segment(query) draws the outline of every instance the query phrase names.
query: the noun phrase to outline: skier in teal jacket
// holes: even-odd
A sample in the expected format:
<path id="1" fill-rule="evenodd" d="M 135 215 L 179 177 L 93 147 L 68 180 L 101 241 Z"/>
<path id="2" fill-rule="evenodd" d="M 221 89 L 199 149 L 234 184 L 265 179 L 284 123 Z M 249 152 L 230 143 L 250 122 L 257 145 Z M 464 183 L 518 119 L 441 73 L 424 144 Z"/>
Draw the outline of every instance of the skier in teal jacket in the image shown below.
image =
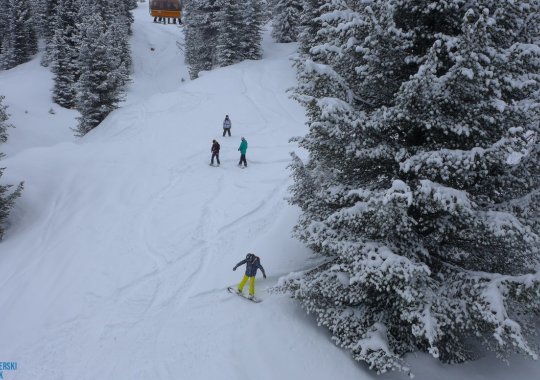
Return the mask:
<path id="1" fill-rule="evenodd" d="M 247 167 L 247 163 L 245 155 L 246 155 L 248 144 L 247 139 L 246 141 L 244 137 L 241 137 L 241 143 L 238 149 L 241 153 L 240 160 L 238 166 L 241 166 L 242 163 L 244 163 L 244 167 Z"/>

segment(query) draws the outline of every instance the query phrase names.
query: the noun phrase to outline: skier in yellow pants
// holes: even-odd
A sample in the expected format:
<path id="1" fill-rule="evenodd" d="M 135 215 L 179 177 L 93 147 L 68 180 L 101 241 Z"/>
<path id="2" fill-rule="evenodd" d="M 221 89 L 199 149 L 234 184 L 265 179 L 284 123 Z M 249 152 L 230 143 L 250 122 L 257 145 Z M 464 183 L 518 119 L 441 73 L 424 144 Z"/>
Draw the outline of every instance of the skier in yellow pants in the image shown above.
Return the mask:
<path id="1" fill-rule="evenodd" d="M 242 294 L 245 285 L 248 279 L 250 280 L 249 293 L 249 298 L 253 298 L 255 293 L 255 280 L 256 274 L 258 269 L 261 269 L 264 278 L 266 279 L 266 275 L 264 269 L 260 263 L 260 258 L 252 253 L 248 253 L 245 259 L 240 262 L 234 266 L 233 271 L 235 271 L 240 265 L 246 264 L 245 274 L 238 286 L 237 293 Z"/>

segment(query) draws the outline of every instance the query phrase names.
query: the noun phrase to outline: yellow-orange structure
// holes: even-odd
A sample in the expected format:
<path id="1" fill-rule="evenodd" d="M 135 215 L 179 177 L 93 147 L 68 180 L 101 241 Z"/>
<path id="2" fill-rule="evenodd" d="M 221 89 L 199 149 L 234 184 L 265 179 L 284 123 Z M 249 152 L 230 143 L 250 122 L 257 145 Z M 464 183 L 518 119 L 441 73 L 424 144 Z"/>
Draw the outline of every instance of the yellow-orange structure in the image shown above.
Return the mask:
<path id="1" fill-rule="evenodd" d="M 180 19 L 182 12 L 182 2 L 179 0 L 150 0 L 149 3 L 150 12 L 151 16 L 155 17 L 172 18 L 176 18 Z"/>

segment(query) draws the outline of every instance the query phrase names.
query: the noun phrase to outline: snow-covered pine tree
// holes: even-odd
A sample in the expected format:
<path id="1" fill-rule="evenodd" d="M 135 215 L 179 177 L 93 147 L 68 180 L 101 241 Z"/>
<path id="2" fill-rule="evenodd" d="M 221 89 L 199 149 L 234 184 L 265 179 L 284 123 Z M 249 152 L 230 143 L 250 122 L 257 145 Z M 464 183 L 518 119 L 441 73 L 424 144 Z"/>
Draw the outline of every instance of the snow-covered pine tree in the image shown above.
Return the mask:
<path id="1" fill-rule="evenodd" d="M 83 136 L 98 125 L 109 113 L 117 107 L 123 95 L 123 86 L 125 82 L 125 69 L 122 65 L 117 55 L 118 51 L 112 42 L 113 33 L 102 16 L 107 14 L 107 1 L 94 2 L 87 0 L 81 9 L 81 45 L 79 55 L 79 64 L 80 76 L 78 84 L 77 108 L 81 113 L 77 130 L 78 136 Z"/>
<path id="2" fill-rule="evenodd" d="M 35 29 L 39 37 L 45 37 L 48 33 L 49 26 L 53 27 L 49 19 L 50 14 L 48 12 L 49 3 L 54 1 L 56 4 L 57 0 L 31 0 L 30 4 L 32 9 L 33 18 Z M 49 38 L 53 37 L 49 34 Z M 54 15 L 53 20 L 54 22 Z"/>
<path id="3" fill-rule="evenodd" d="M 39 36 L 45 40 L 45 50 L 41 60 L 41 64 L 48 67 L 51 61 L 52 51 L 51 43 L 55 33 L 55 24 L 57 20 L 57 13 L 56 8 L 58 4 L 59 0 L 36 0 L 36 4 L 34 8 L 34 19 L 36 20 L 36 24 L 39 30 Z"/>
<path id="4" fill-rule="evenodd" d="M 185 62 L 189 67 L 189 71 L 191 79 L 197 78 L 200 71 L 205 70 L 206 62 L 203 62 L 202 56 L 204 45 L 201 31 L 198 28 L 200 21 L 204 18 L 202 14 L 198 12 L 198 4 L 196 0 L 193 0 L 184 6 L 183 22 L 186 27 L 184 35 L 185 35 Z"/>
<path id="5" fill-rule="evenodd" d="M 246 4 L 236 1 L 220 0 L 219 5 L 221 10 L 219 19 L 218 36 L 218 41 L 216 47 L 216 56 L 218 65 L 222 67 L 230 65 L 241 61 L 243 57 L 244 45 L 242 39 L 244 35 L 245 20 L 243 16 L 245 13 Z"/>
<path id="6" fill-rule="evenodd" d="M 212 69 L 216 62 L 216 47 L 218 39 L 219 21 L 220 13 L 219 0 L 191 0 L 184 6 L 185 15 L 184 19 L 186 24 L 185 43 L 185 59 L 189 67 L 190 76 L 192 79 L 197 78 L 200 71 L 208 70 Z"/>
<path id="7" fill-rule="evenodd" d="M 125 0 L 127 7 L 127 9 L 132 10 L 136 9 L 138 6 L 138 1 L 136 0 Z"/>
<path id="8" fill-rule="evenodd" d="M 262 58 L 262 47 L 261 45 L 263 28 L 266 18 L 265 4 L 260 0 L 250 0 L 244 5 L 243 16 L 244 19 L 243 24 L 243 31 L 241 37 L 242 41 L 241 42 L 242 50 L 238 52 L 242 57 L 242 60 L 247 59 L 254 60 L 258 60 Z"/>
<path id="9" fill-rule="evenodd" d="M 539 1 L 502 2 L 490 0 L 440 2 L 434 7 L 423 6 L 423 1 L 377 0 L 372 2 L 331 0 L 321 17 L 320 44 L 309 49 L 309 60 L 298 66 L 300 80 L 296 96 L 306 107 L 310 130 L 298 143 L 310 153 L 307 163 L 294 156 L 291 202 L 303 210 L 294 234 L 327 260 L 317 268 L 282 279 L 280 289 L 291 293 L 323 325 L 328 327 L 336 343 L 379 372 L 396 369 L 407 370 L 401 356 L 416 350 L 425 351 L 447 363 L 469 360 L 477 342 L 502 357 L 513 351 L 537 358 L 530 336 L 534 335 L 540 313 L 539 230 L 538 112 L 540 88 Z M 391 88 L 379 97 L 376 89 Z M 376 74 L 380 69 L 381 75 L 371 79 L 367 73 Z"/>
<path id="10" fill-rule="evenodd" d="M 216 46 L 218 41 L 219 19 L 220 9 L 219 0 L 191 0 L 184 6 L 185 16 L 184 18 L 186 26 L 186 47 L 185 56 L 186 62 L 189 66 L 189 74 L 192 79 L 197 78 L 200 72 L 206 70 L 211 70 L 216 62 Z"/>
<path id="11" fill-rule="evenodd" d="M 12 127 L 14 126 L 8 123 L 9 116 L 7 112 L 7 108 L 8 107 L 3 104 L 4 96 L 0 95 L 0 143 L 4 143 L 7 141 L 8 137 L 8 128 Z M 2 155 L 0 152 L 0 157 L 1 159 Z"/>
<path id="12" fill-rule="evenodd" d="M 300 17 L 300 26 L 298 34 L 299 49 L 301 53 L 308 53 L 311 47 L 317 46 L 322 41 L 321 37 L 316 34 L 322 28 L 322 23 L 319 17 L 324 10 L 322 7 L 327 4 L 327 0 L 304 0 L 303 5 L 303 10 Z"/>
<path id="13" fill-rule="evenodd" d="M 72 108 L 76 105 L 77 83 L 80 74 L 78 63 L 80 43 L 80 34 L 78 26 L 79 10 L 79 5 L 77 0 L 60 0 L 56 8 L 57 11 L 53 37 L 49 45 L 52 63 L 51 68 L 54 75 L 53 100 L 58 104 L 67 108 Z"/>
<path id="14" fill-rule="evenodd" d="M 191 79 L 195 79 L 200 71 L 212 69 L 215 65 L 226 66 L 247 59 L 260 59 L 262 55 L 261 47 L 262 31 L 265 15 L 263 4 L 260 0 L 250 0 L 245 3 L 233 2 L 221 0 L 190 0 L 184 7 L 186 28 L 185 37 L 185 52 L 186 62 L 189 66 Z"/>
<path id="15" fill-rule="evenodd" d="M 14 206 L 16 199 L 21 195 L 23 188 L 23 184 L 21 181 L 14 191 L 10 191 L 10 188 L 14 185 L 0 185 L 0 240 L 2 240 L 5 230 L 5 223 L 13 206 Z M 4 96 L 0 96 L 0 144 L 7 141 L 8 136 L 7 131 L 8 128 L 13 127 L 8 122 L 9 115 L 7 114 L 6 107 L 3 103 Z M 0 168 L 0 178 L 2 177 L 3 171 L 6 168 Z M 0 152 L 0 160 L 4 154 Z"/>
<path id="16" fill-rule="evenodd" d="M 32 7 L 30 5 L 30 0 L 24 0 L 26 1 L 21 1 L 22 3 L 27 2 L 26 7 L 22 6 L 20 7 L 25 10 L 25 13 L 28 9 L 27 18 L 20 24 L 25 27 L 24 34 L 26 41 L 26 46 L 25 53 L 24 62 L 28 61 L 32 56 L 37 53 L 38 49 L 38 35 L 36 29 L 34 25 L 34 19 Z M 20 14 L 22 17 L 22 11 Z"/>
<path id="17" fill-rule="evenodd" d="M 8 24 L 7 22 L 4 22 L 0 23 L 0 58 L 2 55 L 3 50 L 4 36 L 6 35 L 7 31 Z M 0 0 L 0 19 L 3 20 L 7 20 L 8 18 L 8 4 L 9 0 Z M 1 65 L 0 68 L 1 70 Z"/>
<path id="18" fill-rule="evenodd" d="M 348 41 L 364 41 L 368 36 L 369 15 L 364 11 L 358 12 L 350 9 L 345 1 L 335 0 L 326 4 L 318 11 L 320 13 L 314 23 L 307 22 L 303 24 L 311 33 L 314 40 L 321 41 L 317 46 L 314 42 L 302 42 L 305 47 L 300 49 L 301 55 L 296 61 L 298 81 L 298 87 L 296 93 L 298 100 L 305 105 L 308 112 L 308 118 L 315 120 L 320 117 L 320 109 L 315 104 L 316 99 L 328 97 L 341 99 L 347 103 L 362 107 L 368 104 L 355 94 L 355 89 L 360 86 L 359 74 L 355 67 L 364 61 L 357 50 L 357 45 L 345 43 Z M 318 24 L 322 27 L 323 23 L 325 27 L 320 32 L 315 29 Z M 321 136 L 321 140 L 325 139 Z"/>
<path id="19" fill-rule="evenodd" d="M 267 23 L 268 21 L 272 19 L 272 15 L 273 7 L 270 0 L 260 0 L 260 1 L 262 8 L 262 15 L 263 25 Z"/>
<path id="20" fill-rule="evenodd" d="M 303 9 L 303 0 L 279 0 L 276 5 L 274 10 L 274 14 L 272 35 L 276 42 L 285 43 L 297 41 L 300 30 L 301 21 L 300 20 Z"/>
<path id="21" fill-rule="evenodd" d="M 123 5 L 124 19 L 126 20 L 128 29 L 128 34 L 131 35 L 132 33 L 131 25 L 132 25 L 134 21 L 134 17 L 132 11 L 138 7 L 137 0 L 124 0 Z"/>
<path id="22" fill-rule="evenodd" d="M 355 55 L 350 55 L 356 62 L 355 76 L 345 79 L 350 83 L 357 83 L 354 90 L 358 97 L 363 109 L 372 109 L 392 104 L 394 95 L 399 89 L 402 83 L 415 73 L 418 66 L 414 48 L 414 33 L 410 31 L 406 32 L 396 26 L 394 19 L 394 10 L 391 2 L 379 2 L 365 8 L 364 28 L 371 32 L 357 46 Z M 355 66 L 354 62 L 346 62 L 346 67 Z M 359 60 L 362 64 L 358 65 Z"/>
<path id="23" fill-rule="evenodd" d="M 129 3 L 130 0 L 125 0 L 122 2 L 110 2 L 108 11 L 110 16 L 107 17 L 115 21 L 109 25 L 109 29 L 111 36 L 111 42 L 112 56 L 116 57 L 116 63 L 114 64 L 117 69 L 119 79 L 123 86 L 127 84 L 130 80 L 130 74 L 132 66 L 132 62 L 131 51 L 129 41 L 129 37 L 131 34 L 131 25 L 134 19 L 130 9 L 128 9 Z"/>
<path id="24" fill-rule="evenodd" d="M 77 86 L 77 108 L 81 113 L 77 133 L 82 136 L 98 125 L 111 111 L 115 109 L 123 98 L 125 85 L 129 82 L 129 77 L 131 65 L 131 54 L 129 44 L 129 29 L 132 19 L 129 15 L 128 2 L 115 2 L 107 0 L 82 0 L 79 14 L 81 35 L 79 53 L 79 66 L 80 76 Z"/>
<path id="25" fill-rule="evenodd" d="M 37 38 L 32 19 L 31 9 L 28 0 L 7 0 L 7 18 L 3 20 L 4 28 L 1 45 L 0 68 L 7 69 L 14 67 L 29 60 L 31 56 L 37 52 Z"/>
<path id="26" fill-rule="evenodd" d="M 279 0 L 262 0 L 266 2 L 268 10 L 270 13 L 274 13 L 276 7 Z M 269 15 L 269 18 L 271 18 L 271 15 Z"/>

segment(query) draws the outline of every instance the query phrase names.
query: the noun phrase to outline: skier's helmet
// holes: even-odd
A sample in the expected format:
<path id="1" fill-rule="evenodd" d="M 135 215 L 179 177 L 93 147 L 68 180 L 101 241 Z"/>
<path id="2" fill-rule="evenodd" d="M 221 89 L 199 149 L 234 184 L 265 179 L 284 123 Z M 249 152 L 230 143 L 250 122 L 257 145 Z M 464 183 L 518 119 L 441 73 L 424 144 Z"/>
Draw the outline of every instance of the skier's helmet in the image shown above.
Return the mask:
<path id="1" fill-rule="evenodd" d="M 248 253 L 246 256 L 246 260 L 250 261 L 254 259 L 255 255 L 251 253 Z"/>

